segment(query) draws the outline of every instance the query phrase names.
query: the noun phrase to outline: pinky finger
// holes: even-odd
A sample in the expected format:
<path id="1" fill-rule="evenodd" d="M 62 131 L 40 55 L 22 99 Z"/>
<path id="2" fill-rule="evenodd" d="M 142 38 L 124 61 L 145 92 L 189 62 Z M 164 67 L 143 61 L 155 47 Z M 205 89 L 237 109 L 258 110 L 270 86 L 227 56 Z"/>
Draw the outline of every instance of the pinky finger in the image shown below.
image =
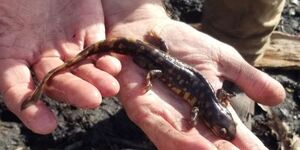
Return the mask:
<path id="1" fill-rule="evenodd" d="M 36 133 L 43 134 L 47 134 L 53 131 L 57 126 L 55 117 L 51 111 L 41 101 L 29 107 L 23 111 L 21 111 L 21 105 L 24 100 L 33 92 L 33 83 L 30 72 L 29 68 L 27 67 L 25 63 L 19 60 L 3 59 L 5 60 L 0 60 L 0 70 L 3 70 L 0 73 L 0 89 L 3 94 L 5 103 L 9 110 L 13 112 L 25 125 L 27 127 Z"/>

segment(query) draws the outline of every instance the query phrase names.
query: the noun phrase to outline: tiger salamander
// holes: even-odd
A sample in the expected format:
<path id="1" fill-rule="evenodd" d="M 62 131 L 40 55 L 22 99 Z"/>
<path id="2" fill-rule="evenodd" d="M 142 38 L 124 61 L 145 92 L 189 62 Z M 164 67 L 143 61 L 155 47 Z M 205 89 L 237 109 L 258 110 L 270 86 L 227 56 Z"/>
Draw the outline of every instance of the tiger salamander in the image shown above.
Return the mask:
<path id="1" fill-rule="evenodd" d="M 56 74 L 73 66 L 91 55 L 107 52 L 114 52 L 120 54 L 131 56 L 134 62 L 140 67 L 148 71 L 146 79 L 150 88 L 151 84 L 150 79 L 158 78 L 167 85 L 169 89 L 186 101 L 192 106 L 191 117 L 191 121 L 194 125 L 200 118 L 215 135 L 227 140 L 233 140 L 236 133 L 236 125 L 231 114 L 228 110 L 225 105 L 222 105 L 210 83 L 197 71 L 191 67 L 170 56 L 166 53 L 167 48 L 162 40 L 156 34 L 150 33 L 147 39 L 145 37 L 146 42 L 139 40 L 135 40 L 122 37 L 116 38 L 112 38 L 101 41 L 90 46 L 85 49 L 73 58 L 67 61 L 62 65 L 50 71 L 43 79 L 37 87 L 31 97 L 22 104 L 22 110 L 36 102 L 40 97 L 47 82 Z"/>

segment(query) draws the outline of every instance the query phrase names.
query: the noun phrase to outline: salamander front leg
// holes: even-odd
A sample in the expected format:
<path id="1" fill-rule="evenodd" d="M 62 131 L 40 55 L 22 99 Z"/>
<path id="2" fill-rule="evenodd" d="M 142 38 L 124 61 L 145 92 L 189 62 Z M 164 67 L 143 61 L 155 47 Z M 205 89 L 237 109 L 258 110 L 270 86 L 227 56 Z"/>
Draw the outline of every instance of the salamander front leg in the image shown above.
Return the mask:
<path id="1" fill-rule="evenodd" d="M 152 83 L 151 82 L 152 80 L 157 78 L 162 77 L 163 74 L 161 70 L 151 70 L 147 73 L 146 78 L 146 80 L 145 93 L 149 91 L 152 87 Z"/>
<path id="2" fill-rule="evenodd" d="M 221 104 L 225 107 L 227 106 L 231 98 L 235 96 L 234 94 L 231 94 L 222 89 L 221 89 L 217 90 L 217 91 L 216 95 Z"/>
<path id="3" fill-rule="evenodd" d="M 156 34 L 157 33 L 153 31 L 149 31 L 144 37 L 144 40 L 156 48 L 163 51 L 167 53 L 168 52 L 168 48 L 164 40 Z"/>
<path id="4" fill-rule="evenodd" d="M 199 112 L 200 111 L 198 107 L 194 106 L 196 107 L 193 107 L 191 113 L 191 117 L 190 124 L 194 126 L 196 126 L 198 121 L 199 115 L 200 115 Z"/>

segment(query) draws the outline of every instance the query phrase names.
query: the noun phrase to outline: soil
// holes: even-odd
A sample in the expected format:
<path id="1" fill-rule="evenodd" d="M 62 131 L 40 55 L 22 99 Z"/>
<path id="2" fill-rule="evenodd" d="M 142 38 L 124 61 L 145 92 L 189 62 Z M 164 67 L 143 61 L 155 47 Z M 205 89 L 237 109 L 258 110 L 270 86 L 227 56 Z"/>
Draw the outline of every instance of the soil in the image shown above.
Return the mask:
<path id="1" fill-rule="evenodd" d="M 4 149 L 13 150 L 31 150 L 49 149 L 53 150 L 62 149 L 72 150 L 77 149 L 85 149 L 89 150 L 96 149 L 109 149 L 113 150 L 126 149 L 131 150 L 135 149 L 148 150 L 152 150 L 156 148 L 140 129 L 133 123 L 129 120 L 121 105 L 115 97 L 105 99 L 99 108 L 92 110 L 88 110 L 78 109 L 65 104 L 58 103 L 44 96 L 44 98 L 57 116 L 58 122 L 58 127 L 53 134 L 45 135 L 39 135 L 35 134 L 26 128 L 15 115 L 10 112 L 3 103 L 2 98 L 0 94 L 0 150 Z M 271 70 L 263 70 L 272 76 L 285 86 L 287 96 L 284 103 L 278 106 L 271 108 L 265 108 L 264 106 L 256 105 L 252 121 L 252 131 L 271 149 L 284 149 L 285 145 L 289 145 L 292 138 L 300 135 L 300 117 L 299 113 L 300 97 L 300 70 L 287 70 L 273 69 Z M 201 22 L 202 9 L 204 2 L 203 0 L 165 0 L 166 6 L 173 18 L 179 20 L 190 23 Z M 277 29 L 278 30 L 292 34 L 300 34 L 300 0 L 291 0 L 286 3 L 285 9 L 283 12 L 282 19 Z"/>

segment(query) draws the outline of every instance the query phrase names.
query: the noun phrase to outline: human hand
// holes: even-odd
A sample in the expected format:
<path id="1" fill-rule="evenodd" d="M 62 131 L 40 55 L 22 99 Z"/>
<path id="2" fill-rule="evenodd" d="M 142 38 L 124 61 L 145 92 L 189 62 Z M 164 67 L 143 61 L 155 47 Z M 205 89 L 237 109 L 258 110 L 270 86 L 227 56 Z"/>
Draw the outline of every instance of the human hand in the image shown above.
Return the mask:
<path id="1" fill-rule="evenodd" d="M 67 59 L 73 56 L 86 46 L 96 42 L 105 38 L 103 11 L 102 10 L 101 2 L 97 0 L 88 0 L 84 1 L 78 0 L 67 1 L 49 0 L 38 1 L 34 0 L 21 1 L 15 0 L 9 1 L 1 1 L 0 6 L 1 10 L 0 23 L 0 54 L 0 90 L 4 97 L 5 104 L 28 128 L 37 133 L 44 134 L 52 132 L 56 127 L 55 115 L 40 101 L 36 104 L 26 109 L 21 112 L 20 108 L 23 101 L 33 92 L 34 88 L 33 80 L 31 75 L 30 68 L 40 81 L 46 73 L 57 66 L 61 64 Z M 115 95 L 119 89 L 119 84 L 112 75 L 116 75 L 120 70 L 120 62 L 115 58 L 107 55 L 98 59 L 94 65 L 92 60 L 88 60 L 82 65 L 71 73 L 63 73 L 54 77 L 46 90 L 49 96 L 82 108 L 93 108 L 98 106 L 101 101 L 102 96 L 108 96 Z"/>
<path id="2" fill-rule="evenodd" d="M 110 2 L 104 3 L 104 9 L 106 13 L 109 37 L 126 37 L 142 39 L 145 34 L 149 31 L 154 31 L 165 41 L 169 48 L 169 54 L 192 66 L 200 72 L 212 85 L 214 89 L 220 89 L 224 80 L 228 80 L 232 81 L 240 87 L 246 94 L 260 103 L 270 105 L 275 105 L 279 103 L 284 99 L 285 95 L 283 87 L 276 81 L 264 73 L 256 69 L 243 60 L 236 50 L 231 47 L 195 30 L 186 24 L 171 20 L 156 6 L 147 11 L 150 6 L 141 4 L 137 7 L 122 11 L 122 6 L 117 6 L 119 14 L 111 10 L 105 10 L 106 6 Z M 232 113 L 237 124 L 237 133 L 235 139 L 231 142 L 223 140 L 213 134 L 207 127 L 200 123 L 194 128 L 189 128 L 188 120 L 189 122 L 191 108 L 187 103 L 167 89 L 162 83 L 154 81 L 152 89 L 145 94 L 141 93 L 144 86 L 146 72 L 135 65 L 130 58 L 119 56 L 122 63 L 122 70 L 118 77 L 120 85 L 120 99 L 129 117 L 143 130 L 159 149 L 241 149 L 266 149 L 260 140 L 248 129 L 244 126 L 231 107 L 229 108 Z M 122 5 L 126 6 L 125 1 Z M 152 13 L 154 17 L 151 17 Z"/>

